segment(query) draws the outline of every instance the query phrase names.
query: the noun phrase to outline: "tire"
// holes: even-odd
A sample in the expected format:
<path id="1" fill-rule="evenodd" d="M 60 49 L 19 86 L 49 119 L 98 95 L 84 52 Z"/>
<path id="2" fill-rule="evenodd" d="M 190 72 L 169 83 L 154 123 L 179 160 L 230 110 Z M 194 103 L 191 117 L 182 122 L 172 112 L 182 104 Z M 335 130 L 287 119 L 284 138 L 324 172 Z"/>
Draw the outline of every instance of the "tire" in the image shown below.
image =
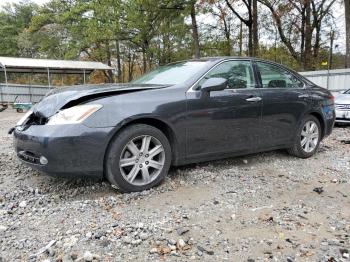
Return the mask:
<path id="1" fill-rule="evenodd" d="M 161 183 L 167 174 L 171 163 L 171 147 L 167 138 L 159 129 L 145 124 L 136 124 L 127 127 L 118 133 L 111 142 L 107 152 L 105 164 L 105 174 L 107 179 L 111 184 L 117 186 L 122 192 L 136 192 L 149 189 Z"/>
<path id="2" fill-rule="evenodd" d="M 288 153 L 294 156 L 301 158 L 308 158 L 314 155 L 317 151 L 319 147 L 321 140 L 322 129 L 319 120 L 315 117 L 311 115 L 307 115 L 302 121 L 296 133 L 293 146 L 291 148 L 287 149 Z M 312 132 L 312 128 L 317 131 L 317 135 L 315 132 Z M 310 123 L 313 125 L 311 129 Z M 308 126 L 310 128 L 308 131 Z M 307 142 L 304 144 L 305 140 Z"/>

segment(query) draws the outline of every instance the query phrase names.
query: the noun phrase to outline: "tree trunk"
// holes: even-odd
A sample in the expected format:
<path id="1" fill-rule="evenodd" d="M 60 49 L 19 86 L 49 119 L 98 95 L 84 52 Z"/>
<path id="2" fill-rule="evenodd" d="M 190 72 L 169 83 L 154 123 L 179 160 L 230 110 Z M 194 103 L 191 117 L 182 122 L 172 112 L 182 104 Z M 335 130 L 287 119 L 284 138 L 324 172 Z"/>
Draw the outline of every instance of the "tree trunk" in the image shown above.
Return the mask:
<path id="1" fill-rule="evenodd" d="M 192 31 L 194 50 L 194 54 L 195 58 L 200 58 L 200 50 L 199 39 L 198 28 L 196 18 L 195 2 L 194 1 L 191 5 L 191 13 L 192 27 Z"/>
<path id="2" fill-rule="evenodd" d="M 344 0 L 345 6 L 345 11 L 346 35 L 346 68 L 350 68 L 350 0 Z"/>
<path id="3" fill-rule="evenodd" d="M 225 52 L 227 56 L 231 56 L 231 49 L 232 51 L 231 42 L 230 31 L 225 18 L 223 19 L 224 25 L 224 30 L 226 41 L 226 52 Z"/>
<path id="4" fill-rule="evenodd" d="M 132 81 L 133 79 L 134 63 L 134 53 L 132 56 L 131 52 L 131 48 L 129 46 L 128 51 L 128 82 Z"/>
<path id="5" fill-rule="evenodd" d="M 244 19 L 237 11 L 232 5 L 229 0 L 227 0 L 225 1 L 228 7 L 237 18 L 248 27 L 249 34 L 248 37 L 248 54 L 249 56 L 253 56 L 254 54 L 253 25 L 254 24 L 253 13 L 252 1 L 253 0 L 248 0 L 245 4 L 248 10 L 248 14 L 249 18 L 248 19 Z M 256 25 L 256 31 L 257 29 L 257 23 Z"/>
<path id="6" fill-rule="evenodd" d="M 304 55 L 305 45 L 305 26 L 306 20 L 305 18 L 306 14 L 305 5 L 301 10 L 301 14 L 302 20 L 301 18 L 300 36 L 300 58 L 299 65 L 302 70 L 304 67 L 304 63 L 305 59 Z"/>
<path id="7" fill-rule="evenodd" d="M 132 73 L 133 69 L 131 65 L 131 49 L 132 48 L 128 47 L 128 82 L 132 81 Z"/>
<path id="8" fill-rule="evenodd" d="M 108 66 L 112 66 L 111 59 L 111 53 L 109 43 L 107 40 L 106 45 L 107 60 L 107 64 Z M 107 72 L 108 82 L 111 83 L 113 82 L 113 75 L 111 70 L 108 70 Z"/>
<path id="9" fill-rule="evenodd" d="M 161 37 L 163 41 L 163 47 L 162 49 L 160 45 L 158 49 L 160 50 L 159 59 L 159 65 L 164 65 L 171 62 L 171 43 L 170 34 L 168 33 L 164 33 Z M 168 28 L 170 28 L 169 22 L 168 24 Z"/>
<path id="10" fill-rule="evenodd" d="M 243 54 L 243 23 L 241 20 L 240 26 L 239 41 L 239 56 L 242 56 Z"/>
<path id="11" fill-rule="evenodd" d="M 303 68 L 306 70 L 311 70 L 312 68 L 313 61 L 312 60 L 312 34 L 311 15 L 311 0 L 305 0 L 305 46 L 304 53 L 303 58 L 304 56 L 304 61 Z"/>
<path id="12" fill-rule="evenodd" d="M 335 34 L 333 30 L 332 29 L 330 36 L 330 46 L 329 55 L 328 68 L 330 71 L 333 67 L 333 48 L 334 38 Z"/>
<path id="13" fill-rule="evenodd" d="M 250 57 L 254 56 L 254 52 L 253 39 L 253 28 L 251 23 L 250 25 L 248 25 L 249 36 L 248 37 L 248 53 Z"/>
<path id="14" fill-rule="evenodd" d="M 254 44 L 253 52 L 253 56 L 258 56 L 259 54 L 259 44 L 258 27 L 258 13 L 257 0 L 253 0 L 253 23 L 252 27 L 253 33 L 253 46 Z"/>
<path id="15" fill-rule="evenodd" d="M 321 41 L 321 24 L 317 24 L 316 29 L 315 39 L 315 43 L 313 49 L 314 49 L 313 52 L 314 61 L 320 62 L 319 61 L 319 54 L 321 43 L 320 45 Z"/>
<path id="16" fill-rule="evenodd" d="M 145 44 L 144 44 L 142 48 L 142 59 L 143 65 L 142 72 L 143 74 L 147 72 L 147 59 Z"/>
<path id="17" fill-rule="evenodd" d="M 116 40 L 116 51 L 117 67 L 117 78 L 119 83 L 123 82 L 122 81 L 122 73 L 121 62 L 120 49 L 120 45 L 118 40 Z"/>

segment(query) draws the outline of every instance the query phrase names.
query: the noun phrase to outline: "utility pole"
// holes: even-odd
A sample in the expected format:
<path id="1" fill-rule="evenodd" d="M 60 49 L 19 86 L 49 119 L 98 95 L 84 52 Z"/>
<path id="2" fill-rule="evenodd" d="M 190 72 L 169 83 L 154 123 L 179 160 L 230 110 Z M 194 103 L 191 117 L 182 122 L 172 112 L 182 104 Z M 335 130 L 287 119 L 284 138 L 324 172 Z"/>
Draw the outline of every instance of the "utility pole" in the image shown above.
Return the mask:
<path id="1" fill-rule="evenodd" d="M 328 67 L 330 69 L 332 69 L 333 63 L 333 48 L 335 33 L 332 29 L 330 35 L 330 48 L 329 52 Z"/>
<path id="2" fill-rule="evenodd" d="M 333 59 L 333 48 L 334 38 L 335 34 L 333 28 L 330 33 L 330 44 L 329 51 L 328 64 L 327 81 L 327 89 L 329 89 L 330 70 L 332 69 Z"/>

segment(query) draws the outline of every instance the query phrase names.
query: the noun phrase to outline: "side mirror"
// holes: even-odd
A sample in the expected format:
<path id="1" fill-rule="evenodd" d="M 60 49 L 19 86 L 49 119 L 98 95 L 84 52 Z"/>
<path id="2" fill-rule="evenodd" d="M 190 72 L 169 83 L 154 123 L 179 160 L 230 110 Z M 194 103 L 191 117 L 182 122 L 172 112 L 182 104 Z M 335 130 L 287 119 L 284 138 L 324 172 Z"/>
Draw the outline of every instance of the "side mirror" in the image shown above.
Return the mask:
<path id="1" fill-rule="evenodd" d="M 226 89 L 227 85 L 227 79 L 221 78 L 211 78 L 209 79 L 203 83 L 201 87 L 201 91 L 209 92 L 214 91 L 220 91 Z"/>

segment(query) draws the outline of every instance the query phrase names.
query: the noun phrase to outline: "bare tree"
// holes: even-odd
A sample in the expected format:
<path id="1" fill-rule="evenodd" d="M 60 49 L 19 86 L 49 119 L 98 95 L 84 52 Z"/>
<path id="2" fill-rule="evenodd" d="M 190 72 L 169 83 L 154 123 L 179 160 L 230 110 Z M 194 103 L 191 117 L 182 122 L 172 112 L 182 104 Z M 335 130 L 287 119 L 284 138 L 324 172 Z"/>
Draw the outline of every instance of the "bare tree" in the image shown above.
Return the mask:
<path id="1" fill-rule="evenodd" d="M 233 42 L 231 38 L 231 29 L 232 25 L 231 21 L 234 20 L 231 18 L 233 17 L 228 14 L 226 6 L 223 6 L 221 3 L 214 0 L 214 1 L 209 2 L 210 4 L 214 6 L 215 7 L 209 11 L 212 13 L 217 19 L 218 17 L 218 27 L 213 26 L 209 26 L 214 29 L 218 29 L 223 32 L 223 34 L 225 38 L 225 49 L 224 51 L 225 55 L 229 56 L 232 54 Z"/>
<path id="2" fill-rule="evenodd" d="M 248 27 L 249 34 L 248 35 L 248 52 L 249 56 L 256 56 L 257 54 L 259 45 L 258 40 L 258 21 L 257 0 L 241 0 L 239 1 L 225 0 L 226 3 L 229 8 L 236 17 L 244 24 Z M 234 5 L 235 3 L 240 2 L 246 7 L 248 15 L 248 17 L 246 18 L 238 12 L 237 7 L 236 9 Z"/>
<path id="3" fill-rule="evenodd" d="M 271 12 L 282 42 L 287 48 L 294 59 L 299 62 L 301 68 L 307 70 L 313 69 L 316 59 L 319 55 L 321 36 L 321 32 L 322 24 L 327 16 L 330 14 L 330 10 L 336 1 L 337 0 L 257 0 L 266 6 Z"/>
<path id="4" fill-rule="evenodd" d="M 312 9 L 313 22 L 312 27 L 314 31 L 315 29 L 315 37 L 313 49 L 313 54 L 314 60 L 318 58 L 321 45 L 321 32 L 323 20 L 324 20 L 326 16 L 330 14 L 330 10 L 336 1 L 337 0 L 326 1 L 328 0 L 321 0 L 319 4 L 315 1 L 311 1 Z"/>

